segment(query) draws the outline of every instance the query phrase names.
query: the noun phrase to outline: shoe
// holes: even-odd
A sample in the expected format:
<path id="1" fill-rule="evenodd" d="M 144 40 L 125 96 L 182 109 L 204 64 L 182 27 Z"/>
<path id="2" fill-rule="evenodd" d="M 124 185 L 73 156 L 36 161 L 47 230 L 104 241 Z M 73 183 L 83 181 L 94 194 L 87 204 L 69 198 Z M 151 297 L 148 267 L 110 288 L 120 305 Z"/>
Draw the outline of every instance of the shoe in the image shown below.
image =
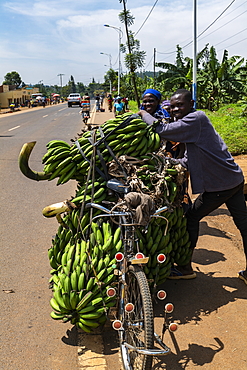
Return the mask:
<path id="1" fill-rule="evenodd" d="M 246 286 L 247 284 L 247 279 L 244 275 L 244 271 L 240 271 L 238 274 L 238 277 L 245 282 Z"/>
<path id="2" fill-rule="evenodd" d="M 174 267 L 171 268 L 171 272 L 170 274 L 167 278 L 167 279 L 176 280 L 188 280 L 196 278 L 196 272 L 193 272 L 189 274 L 184 274 L 176 268 Z"/>

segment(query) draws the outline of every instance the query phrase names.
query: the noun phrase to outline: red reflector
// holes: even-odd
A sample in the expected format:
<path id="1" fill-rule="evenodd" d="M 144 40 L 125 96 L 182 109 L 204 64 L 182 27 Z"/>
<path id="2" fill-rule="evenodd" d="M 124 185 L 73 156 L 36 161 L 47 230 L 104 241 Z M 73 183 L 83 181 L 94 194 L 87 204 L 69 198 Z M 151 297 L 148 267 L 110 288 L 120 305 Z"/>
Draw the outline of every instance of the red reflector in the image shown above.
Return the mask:
<path id="1" fill-rule="evenodd" d="M 166 292 L 163 290 L 161 290 L 157 292 L 157 296 L 160 300 L 164 300 L 166 297 Z"/>
<path id="2" fill-rule="evenodd" d="M 116 290 L 113 288 L 108 288 L 107 291 L 107 296 L 110 297 L 114 297 L 116 294 Z"/>
<path id="3" fill-rule="evenodd" d="M 136 259 L 140 259 L 144 258 L 144 254 L 139 252 L 139 254 L 138 252 L 135 256 Z"/>
<path id="4" fill-rule="evenodd" d="M 121 262 L 124 258 L 124 257 L 123 253 L 119 252 L 117 254 L 116 252 L 115 258 L 117 262 Z"/>
<path id="5" fill-rule="evenodd" d="M 173 312 L 174 308 L 174 305 L 171 303 L 167 303 L 165 306 L 165 311 L 166 313 L 170 313 Z"/>
<path id="6" fill-rule="evenodd" d="M 129 313 L 133 312 L 134 308 L 134 305 L 131 303 L 127 303 L 125 306 L 125 310 L 128 314 Z"/>
<path id="7" fill-rule="evenodd" d="M 160 263 L 164 263 L 166 260 L 166 256 L 163 254 L 159 254 L 157 257 L 157 261 Z"/>
<path id="8" fill-rule="evenodd" d="M 170 332 L 174 332 L 178 329 L 178 325 L 176 323 L 173 323 L 169 324 L 169 330 Z"/>
<path id="9" fill-rule="evenodd" d="M 112 325 L 113 329 L 118 330 L 120 330 L 122 328 L 122 324 L 120 320 L 116 320 L 114 321 L 113 321 Z"/>

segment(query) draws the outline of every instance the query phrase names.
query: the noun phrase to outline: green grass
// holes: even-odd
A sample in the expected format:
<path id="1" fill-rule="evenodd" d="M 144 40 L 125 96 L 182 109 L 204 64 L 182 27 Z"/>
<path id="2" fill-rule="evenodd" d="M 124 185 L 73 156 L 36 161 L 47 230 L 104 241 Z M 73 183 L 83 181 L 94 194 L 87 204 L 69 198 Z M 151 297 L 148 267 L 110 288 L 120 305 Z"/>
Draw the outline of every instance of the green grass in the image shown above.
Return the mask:
<path id="1" fill-rule="evenodd" d="M 208 110 L 203 110 L 210 120 L 216 130 L 220 135 L 225 142 L 228 148 L 232 155 L 239 155 L 247 153 L 247 116 L 243 114 L 244 109 L 245 105 L 238 103 L 240 104 L 230 104 L 222 106 L 218 111 L 212 112 Z M 139 110 L 135 101 L 130 101 L 129 106 L 130 110 L 135 113 Z"/>
<path id="2" fill-rule="evenodd" d="M 131 100 L 128 102 L 129 110 L 132 111 L 133 113 L 137 113 L 139 110 L 137 104 L 137 102 Z"/>
<path id="3" fill-rule="evenodd" d="M 221 135 L 227 146 L 232 155 L 238 155 L 247 153 L 247 117 L 243 115 L 243 105 L 239 104 L 229 104 L 221 107 L 218 111 L 214 112 L 204 110 L 205 114 L 208 116 L 217 132 Z"/>

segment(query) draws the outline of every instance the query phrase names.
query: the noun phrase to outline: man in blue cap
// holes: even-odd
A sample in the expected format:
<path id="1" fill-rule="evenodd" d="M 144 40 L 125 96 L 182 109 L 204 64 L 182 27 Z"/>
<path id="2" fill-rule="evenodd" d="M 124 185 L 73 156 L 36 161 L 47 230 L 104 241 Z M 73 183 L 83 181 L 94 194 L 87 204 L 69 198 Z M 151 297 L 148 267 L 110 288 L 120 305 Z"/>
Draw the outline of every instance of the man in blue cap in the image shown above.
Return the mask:
<path id="1" fill-rule="evenodd" d="M 144 111 L 150 114 L 158 120 L 164 123 L 170 123 L 170 115 L 166 109 L 162 108 L 161 103 L 160 105 L 161 99 L 161 93 L 157 90 L 150 88 L 143 93 L 142 98 L 142 104 L 140 108 L 141 109 L 138 114 L 142 115 L 142 111 L 144 114 Z M 166 146 L 166 155 L 175 158 L 179 158 L 183 157 L 184 152 L 185 148 L 183 144 L 173 141 L 167 141 Z"/>

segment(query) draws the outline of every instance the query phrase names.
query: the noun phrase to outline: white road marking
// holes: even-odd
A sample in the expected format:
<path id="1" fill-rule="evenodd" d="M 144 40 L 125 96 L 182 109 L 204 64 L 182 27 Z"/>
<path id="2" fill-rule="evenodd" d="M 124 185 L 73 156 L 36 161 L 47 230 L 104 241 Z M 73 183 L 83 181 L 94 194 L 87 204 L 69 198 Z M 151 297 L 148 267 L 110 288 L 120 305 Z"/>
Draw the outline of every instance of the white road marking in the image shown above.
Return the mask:
<path id="1" fill-rule="evenodd" d="M 21 126 L 18 126 L 14 127 L 8 130 L 9 131 L 15 130 L 16 129 L 20 127 Z"/>
<path id="2" fill-rule="evenodd" d="M 61 111 L 68 108 L 66 107 L 67 108 L 63 108 L 57 111 Z"/>
<path id="3" fill-rule="evenodd" d="M 49 114 L 45 115 L 44 114 L 43 118 L 47 117 L 48 115 Z"/>

